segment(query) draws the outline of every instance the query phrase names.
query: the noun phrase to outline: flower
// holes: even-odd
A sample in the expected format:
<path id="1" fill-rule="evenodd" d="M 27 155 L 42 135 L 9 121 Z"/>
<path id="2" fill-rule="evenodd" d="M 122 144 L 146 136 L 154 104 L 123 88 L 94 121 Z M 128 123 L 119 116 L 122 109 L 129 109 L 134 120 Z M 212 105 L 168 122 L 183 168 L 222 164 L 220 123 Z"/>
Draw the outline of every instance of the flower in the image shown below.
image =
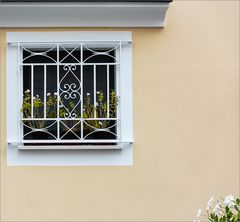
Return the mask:
<path id="1" fill-rule="evenodd" d="M 202 210 L 200 209 L 198 209 L 197 214 L 197 216 L 195 217 L 199 218 L 201 214 Z"/>
<path id="2" fill-rule="evenodd" d="M 85 94 L 88 96 L 90 96 L 90 93 Z"/>
<path id="3" fill-rule="evenodd" d="M 101 125 L 103 125 L 102 122 L 99 121 L 99 125 L 103 126 Z"/>
<path id="4" fill-rule="evenodd" d="M 34 96 L 33 99 L 34 100 L 37 98 Z"/>
<path id="5" fill-rule="evenodd" d="M 57 96 L 59 94 L 56 92 L 54 92 L 54 95 Z"/>
<path id="6" fill-rule="evenodd" d="M 39 95 L 36 95 L 36 97 L 39 97 Z"/>
<path id="7" fill-rule="evenodd" d="M 234 206 L 234 196 L 232 195 L 228 195 L 230 196 L 226 196 L 224 200 L 224 204 L 229 207 L 230 207 L 230 208 Z"/>
<path id="8" fill-rule="evenodd" d="M 196 219 L 192 222 L 200 222 L 200 219 L 199 218 L 201 214 L 202 210 L 200 209 L 199 208 L 197 212 Z"/>
<path id="9" fill-rule="evenodd" d="M 97 90 L 96 94 L 100 94 L 99 90 L 98 92 Z"/>
<path id="10" fill-rule="evenodd" d="M 96 107 L 100 106 L 99 105 L 98 101 L 97 103 L 96 101 Z"/>
<path id="11" fill-rule="evenodd" d="M 221 205 L 219 201 L 218 202 L 213 210 L 214 215 L 215 214 L 218 214 L 221 208 Z"/>
<path id="12" fill-rule="evenodd" d="M 24 92 L 26 93 L 30 93 L 30 90 L 28 89 Z"/>
<path id="13" fill-rule="evenodd" d="M 208 211 L 211 207 L 212 203 L 214 199 L 214 196 L 212 196 L 209 200 L 207 204 L 206 210 L 207 209 Z"/>
<path id="14" fill-rule="evenodd" d="M 240 200 L 239 198 L 235 198 L 233 195 L 229 195 L 224 198 L 218 199 L 216 199 L 216 202 L 214 197 L 211 197 L 208 202 L 208 204 L 206 210 L 206 214 L 201 214 L 201 210 L 198 210 L 197 216 L 193 222 L 200 222 L 200 215 L 203 216 L 207 217 L 209 220 L 207 221 L 222 221 L 238 221 L 240 209 Z M 214 205 L 213 203 L 214 201 Z"/>
<path id="15" fill-rule="evenodd" d="M 51 96 L 51 93 L 47 93 L 47 96 Z"/>

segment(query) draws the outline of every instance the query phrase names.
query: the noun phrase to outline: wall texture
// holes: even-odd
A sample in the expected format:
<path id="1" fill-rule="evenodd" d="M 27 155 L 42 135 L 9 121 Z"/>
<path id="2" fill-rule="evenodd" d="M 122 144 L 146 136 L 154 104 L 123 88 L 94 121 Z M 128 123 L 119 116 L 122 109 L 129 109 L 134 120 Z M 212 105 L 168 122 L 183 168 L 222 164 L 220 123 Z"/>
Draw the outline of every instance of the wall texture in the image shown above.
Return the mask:
<path id="1" fill-rule="evenodd" d="M 133 31 L 134 131 L 134 167 L 7 167 L 6 162 L 5 82 L 6 78 L 5 56 L 5 32 L 12 30 L 0 29 L 1 55 L 1 217 L 2 221 L 107 221 L 128 221 L 132 220 L 143 221 L 192 221 L 198 208 L 204 208 L 209 197 L 213 195 L 222 196 L 231 193 L 239 196 L 239 60 L 239 1 L 176 1 L 171 4 L 168 12 L 167 25 L 165 29 L 126 29 Z M 54 29 L 59 30 L 84 30 L 82 29 Z M 21 29 L 11 29 L 16 32 Z M 40 29 L 28 29 L 39 31 Z"/>

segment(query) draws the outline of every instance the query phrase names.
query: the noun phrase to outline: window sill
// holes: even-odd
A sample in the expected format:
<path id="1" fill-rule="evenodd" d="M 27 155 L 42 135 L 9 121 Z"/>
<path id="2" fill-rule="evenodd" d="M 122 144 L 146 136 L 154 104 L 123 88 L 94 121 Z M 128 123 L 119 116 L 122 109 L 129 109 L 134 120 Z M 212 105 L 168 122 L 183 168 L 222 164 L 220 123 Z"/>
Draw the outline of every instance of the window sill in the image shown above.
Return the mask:
<path id="1" fill-rule="evenodd" d="M 121 144 L 117 144 L 119 145 L 91 145 L 73 146 L 38 146 L 24 146 L 20 145 L 18 146 L 18 150 L 119 150 L 123 149 L 123 145 Z"/>
<path id="2" fill-rule="evenodd" d="M 133 142 L 122 142 L 115 145 L 111 145 L 112 149 L 109 148 L 110 145 L 103 144 L 97 145 L 88 145 L 87 149 L 83 149 L 83 145 L 70 150 L 71 147 L 67 146 L 56 146 L 55 151 L 53 146 L 49 147 L 39 145 L 31 147 L 27 147 L 22 144 L 18 143 L 8 143 L 7 148 L 7 165 L 10 166 L 133 166 Z M 122 146 L 122 150 L 121 148 L 117 146 Z"/>

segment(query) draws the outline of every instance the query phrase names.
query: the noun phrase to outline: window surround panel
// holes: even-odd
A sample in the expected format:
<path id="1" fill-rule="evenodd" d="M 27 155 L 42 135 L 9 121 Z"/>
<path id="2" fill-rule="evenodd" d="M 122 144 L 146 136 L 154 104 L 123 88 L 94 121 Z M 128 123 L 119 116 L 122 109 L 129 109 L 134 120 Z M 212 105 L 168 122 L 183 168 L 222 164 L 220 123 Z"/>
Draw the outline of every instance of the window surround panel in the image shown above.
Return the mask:
<path id="1" fill-rule="evenodd" d="M 122 99 L 119 107 L 121 115 L 121 142 L 114 146 L 108 148 L 112 149 L 115 153 L 114 149 L 123 149 L 121 152 L 128 150 L 129 155 L 132 156 L 132 144 L 133 140 L 132 127 L 132 94 L 131 59 L 131 32 L 119 32 L 85 31 L 83 32 L 7 32 L 7 39 L 8 48 L 7 53 L 7 96 L 7 136 L 8 148 L 14 149 L 12 148 L 27 149 L 21 144 L 17 144 L 20 138 L 16 138 L 16 131 L 19 130 L 16 121 L 19 121 L 20 114 L 21 100 L 19 100 L 18 104 L 14 106 L 11 101 L 16 101 L 16 91 L 12 91 L 11 89 L 19 89 L 20 79 L 19 75 L 14 81 L 13 75 L 20 71 L 16 61 L 18 56 L 17 54 L 16 45 L 20 42 L 27 43 L 48 42 L 62 42 L 107 41 L 111 42 L 116 41 L 123 42 L 121 53 L 121 77 L 119 80 L 119 94 Z M 68 147 L 49 146 L 44 149 L 54 149 L 54 153 L 58 149 L 63 150 Z M 94 149 L 94 147 L 71 147 L 70 145 L 69 150 L 78 148 L 82 149 L 86 148 L 90 149 Z M 28 147 L 34 149 L 34 150 L 41 149 L 41 146 Z M 107 148 L 103 146 L 95 147 L 97 149 L 102 149 Z M 114 164 L 114 160 L 110 165 Z M 122 155 L 126 157 L 126 154 Z"/>

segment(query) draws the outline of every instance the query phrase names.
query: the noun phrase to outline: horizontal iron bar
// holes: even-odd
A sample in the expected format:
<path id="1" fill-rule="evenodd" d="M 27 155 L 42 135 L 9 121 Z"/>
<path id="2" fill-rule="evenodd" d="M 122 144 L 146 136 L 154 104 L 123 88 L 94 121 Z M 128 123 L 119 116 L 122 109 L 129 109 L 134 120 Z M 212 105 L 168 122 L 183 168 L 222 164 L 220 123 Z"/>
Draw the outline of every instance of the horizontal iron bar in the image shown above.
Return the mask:
<path id="1" fill-rule="evenodd" d="M 101 143 L 113 143 L 126 144 L 130 144 L 134 142 L 132 141 L 128 141 L 110 140 L 23 140 L 19 141 L 12 141 L 7 143 L 10 144 L 14 144 L 31 143 L 36 144 L 40 143 L 41 144 L 49 144 L 53 143 L 66 144 L 77 143 L 77 144 L 94 143 L 98 144 Z"/>
<path id="2" fill-rule="evenodd" d="M 119 120 L 116 118 L 23 118 L 20 120 L 25 121 L 42 121 L 40 120 L 49 121 L 61 121 L 68 120 L 75 121 L 73 120 L 78 121 L 94 120 L 98 121 L 96 120 Z"/>
<path id="3" fill-rule="evenodd" d="M 120 63 L 82 63 L 84 62 L 76 63 L 59 63 L 55 62 L 57 63 L 21 63 L 18 65 L 23 66 L 46 66 L 44 65 L 49 66 L 54 66 L 58 65 L 62 66 L 69 65 L 80 65 L 78 66 L 83 65 L 120 65 Z"/>
<path id="4" fill-rule="evenodd" d="M 42 42 L 35 41 L 31 42 L 25 42 L 9 41 L 8 44 L 13 45 L 17 44 L 21 45 L 34 44 L 41 44 L 54 45 L 69 44 L 78 45 L 90 43 L 93 44 L 99 44 L 99 42 L 104 43 L 123 43 L 130 44 L 133 42 L 129 40 L 116 40 L 112 41 L 108 40 L 82 40 L 78 42 L 65 41 L 57 42 L 52 41 Z"/>

